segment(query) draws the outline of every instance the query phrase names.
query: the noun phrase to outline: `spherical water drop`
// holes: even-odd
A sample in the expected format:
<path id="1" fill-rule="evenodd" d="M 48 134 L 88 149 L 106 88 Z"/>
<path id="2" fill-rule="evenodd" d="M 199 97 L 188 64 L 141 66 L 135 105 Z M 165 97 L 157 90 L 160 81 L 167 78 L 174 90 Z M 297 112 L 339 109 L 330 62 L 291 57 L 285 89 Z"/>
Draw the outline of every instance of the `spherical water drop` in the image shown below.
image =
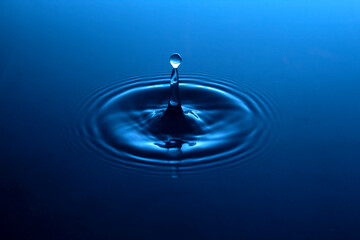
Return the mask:
<path id="1" fill-rule="evenodd" d="M 171 55 L 170 59 L 170 63 L 172 66 L 172 67 L 176 69 L 181 64 L 182 60 L 182 59 L 180 55 L 176 53 L 172 54 L 174 55 Z"/>

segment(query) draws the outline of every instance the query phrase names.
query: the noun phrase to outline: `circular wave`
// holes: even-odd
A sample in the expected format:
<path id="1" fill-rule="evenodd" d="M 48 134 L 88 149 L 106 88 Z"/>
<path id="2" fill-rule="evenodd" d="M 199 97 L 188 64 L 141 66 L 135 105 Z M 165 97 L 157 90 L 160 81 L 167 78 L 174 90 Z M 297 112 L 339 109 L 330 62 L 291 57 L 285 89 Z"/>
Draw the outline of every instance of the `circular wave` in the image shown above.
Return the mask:
<path id="1" fill-rule="evenodd" d="M 244 85 L 236 85 L 230 81 L 202 75 L 185 75 L 180 77 L 180 94 L 184 116 L 195 127 L 188 131 L 174 132 L 169 132 L 159 127 L 160 120 L 164 114 L 167 107 L 169 95 L 169 76 L 162 75 L 150 77 L 137 77 L 117 82 L 95 90 L 88 95 L 76 110 L 75 132 L 76 138 L 84 149 L 95 152 L 101 160 L 119 167 L 150 173 L 161 174 L 172 174 L 175 178 L 178 172 L 183 173 L 192 173 L 216 167 L 231 166 L 242 163 L 265 154 L 268 150 L 272 126 L 275 122 L 274 108 L 264 95 L 259 94 L 254 89 Z"/>

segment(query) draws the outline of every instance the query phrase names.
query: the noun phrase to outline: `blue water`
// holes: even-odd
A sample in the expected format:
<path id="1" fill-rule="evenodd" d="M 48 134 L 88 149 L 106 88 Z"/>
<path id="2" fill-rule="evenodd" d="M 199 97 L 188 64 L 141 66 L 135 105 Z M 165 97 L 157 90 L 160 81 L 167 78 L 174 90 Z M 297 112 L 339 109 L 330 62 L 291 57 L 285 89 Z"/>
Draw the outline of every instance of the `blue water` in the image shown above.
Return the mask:
<path id="1" fill-rule="evenodd" d="M 85 1 L 5 0 L 0 2 L 0 142 L 1 146 L 0 169 L 0 239 L 359 239 L 360 205 L 360 153 L 359 149 L 360 123 L 360 2 L 355 0 L 335 1 L 139 1 Z M 157 146 L 175 144 L 166 137 L 148 152 L 141 148 L 113 144 L 125 135 L 110 130 L 123 125 L 111 114 L 124 112 L 123 97 L 132 96 L 130 116 L 135 120 L 146 120 L 138 107 L 156 101 L 152 112 L 166 108 L 171 71 L 169 56 L 178 51 L 183 59 L 179 72 L 181 104 L 191 112 L 199 109 L 192 97 L 213 96 L 221 101 L 207 101 L 206 107 L 220 110 L 221 103 L 241 101 L 236 121 L 231 119 L 228 132 L 240 134 L 221 141 L 224 148 L 210 148 L 218 154 L 209 161 L 210 153 L 205 151 L 200 157 L 189 158 L 186 151 L 198 147 L 203 138 L 188 139 L 181 154 L 175 149 L 169 160 L 160 149 L 155 158 L 152 151 Z M 158 86 L 147 90 L 145 96 L 158 96 L 148 101 L 125 92 L 133 79 L 136 87 Z M 212 121 L 221 123 L 235 116 L 228 113 L 215 116 Z M 193 94 L 196 87 L 206 92 L 200 95 Z M 220 129 L 210 128 L 209 136 Z"/>

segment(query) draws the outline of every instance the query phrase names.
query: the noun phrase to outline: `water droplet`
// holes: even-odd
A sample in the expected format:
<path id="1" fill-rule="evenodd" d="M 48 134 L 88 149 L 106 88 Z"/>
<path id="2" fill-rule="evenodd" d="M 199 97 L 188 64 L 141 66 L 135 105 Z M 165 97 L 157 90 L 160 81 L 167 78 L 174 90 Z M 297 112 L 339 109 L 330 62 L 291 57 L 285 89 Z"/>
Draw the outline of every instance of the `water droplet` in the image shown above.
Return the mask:
<path id="1" fill-rule="evenodd" d="M 170 63 L 172 66 L 172 67 L 176 69 L 177 68 L 178 68 L 182 61 L 182 59 L 180 55 L 176 53 L 172 54 L 174 55 L 171 55 L 170 59 Z"/>

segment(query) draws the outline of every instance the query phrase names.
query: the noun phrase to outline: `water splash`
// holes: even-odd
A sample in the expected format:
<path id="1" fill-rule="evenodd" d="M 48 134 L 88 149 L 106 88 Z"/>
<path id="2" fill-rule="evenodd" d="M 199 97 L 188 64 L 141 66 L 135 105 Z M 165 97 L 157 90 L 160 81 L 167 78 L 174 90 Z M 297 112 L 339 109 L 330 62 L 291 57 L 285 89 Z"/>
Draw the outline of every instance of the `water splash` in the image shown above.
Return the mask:
<path id="1" fill-rule="evenodd" d="M 169 80 L 168 76 L 137 77 L 114 83 L 93 92 L 81 103 L 78 109 L 74 129 L 82 148 L 96 152 L 101 160 L 122 168 L 135 170 L 147 173 L 165 174 L 176 177 L 180 174 L 192 173 L 219 167 L 236 165 L 264 155 L 269 151 L 268 144 L 271 138 L 271 131 L 275 122 L 275 110 L 267 97 L 239 81 L 235 84 L 230 81 L 202 75 L 183 75 L 180 80 L 177 70 L 181 62 L 181 57 L 172 61 L 173 70 L 170 80 L 170 98 L 169 94 Z"/>
<path id="2" fill-rule="evenodd" d="M 183 139 L 185 136 L 185 134 L 191 134 L 200 133 L 201 129 L 198 125 L 198 119 L 197 115 L 190 110 L 188 110 L 185 114 L 182 107 L 179 90 L 179 79 L 178 68 L 182 61 L 182 60 L 179 54 L 173 54 L 170 58 L 170 62 L 173 67 L 170 79 L 170 86 L 168 106 L 164 112 L 160 114 L 161 120 L 154 118 L 149 122 L 151 131 L 155 135 L 163 133 L 169 134 L 172 138 L 165 144 L 165 148 L 174 148 L 174 144 L 167 144 L 172 141 L 176 143 L 176 146 L 182 147 L 183 143 L 187 143 L 187 141 Z M 193 116 L 197 116 L 197 119 L 194 119 Z"/>

